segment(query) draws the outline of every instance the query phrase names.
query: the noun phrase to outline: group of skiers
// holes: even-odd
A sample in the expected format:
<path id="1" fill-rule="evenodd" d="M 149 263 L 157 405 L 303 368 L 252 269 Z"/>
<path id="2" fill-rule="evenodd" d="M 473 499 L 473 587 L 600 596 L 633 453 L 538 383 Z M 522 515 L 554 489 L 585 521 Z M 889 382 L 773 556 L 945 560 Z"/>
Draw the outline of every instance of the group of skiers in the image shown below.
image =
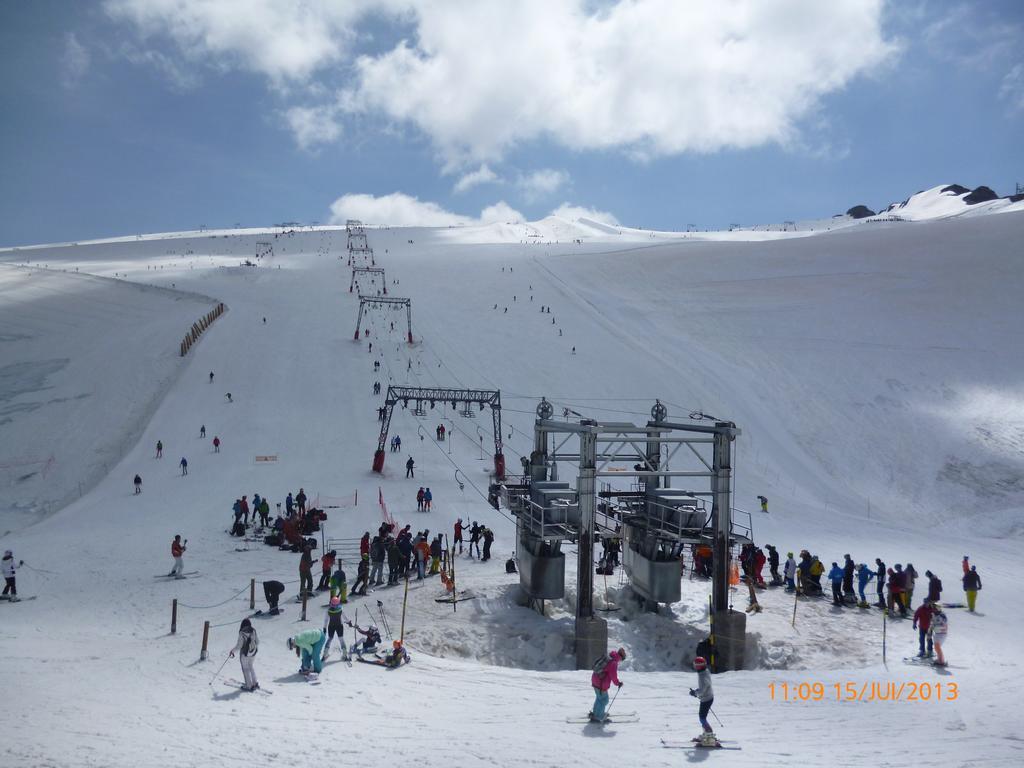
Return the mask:
<path id="1" fill-rule="evenodd" d="M 139 495 L 142 491 L 142 479 L 141 474 L 137 473 L 133 477 L 134 494 Z M 182 476 L 188 475 L 188 461 L 186 457 L 182 456 L 178 465 L 181 471 Z M 162 459 L 164 446 L 161 440 L 158 439 L 155 446 L 156 450 L 155 459 Z M 220 452 L 221 441 L 219 437 L 215 435 L 212 440 L 213 452 L 216 453 Z M 206 439 L 206 428 L 204 423 L 200 430 L 200 438 Z M 212 380 L 212 372 L 210 375 Z M 230 401 L 230 393 L 228 397 Z"/>
<path id="2" fill-rule="evenodd" d="M 429 487 L 424 488 L 425 487 L 420 486 L 416 494 L 417 511 L 422 512 L 427 512 L 431 511 L 431 507 L 433 495 Z"/>
<path id="3" fill-rule="evenodd" d="M 463 541 L 464 533 L 468 530 L 470 537 L 468 547 L 470 559 L 474 557 L 473 552 L 475 546 L 477 555 L 482 562 L 491 559 L 491 549 L 494 539 L 494 532 L 487 527 L 474 522 L 467 528 L 459 517 L 454 525 L 453 548 L 458 545 L 460 555 L 463 550 Z M 483 540 L 483 547 L 482 552 L 480 544 Z"/>

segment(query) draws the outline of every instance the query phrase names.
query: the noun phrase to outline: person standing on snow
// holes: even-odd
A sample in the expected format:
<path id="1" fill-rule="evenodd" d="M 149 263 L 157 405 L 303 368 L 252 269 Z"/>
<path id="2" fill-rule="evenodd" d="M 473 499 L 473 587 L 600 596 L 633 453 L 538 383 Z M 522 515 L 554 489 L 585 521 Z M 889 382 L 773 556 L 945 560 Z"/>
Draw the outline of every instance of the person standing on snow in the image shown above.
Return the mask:
<path id="1" fill-rule="evenodd" d="M 347 594 L 348 590 L 346 574 L 342 567 L 342 562 L 338 560 L 337 565 L 337 569 L 329 581 L 330 591 L 330 596 L 333 597 L 337 596 L 343 604 L 347 602 Z"/>
<path id="2" fill-rule="evenodd" d="M 424 496 L 424 488 L 420 487 L 416 494 L 417 512 L 423 512 Z"/>
<path id="3" fill-rule="evenodd" d="M 912 606 L 912 598 L 915 586 L 915 582 L 919 575 L 916 571 L 911 563 L 908 563 L 904 572 L 905 577 L 903 597 L 905 606 L 909 611 Z"/>
<path id="4" fill-rule="evenodd" d="M 853 578 L 855 570 L 855 565 L 850 555 L 845 553 L 844 558 L 842 589 L 844 602 L 847 597 L 854 598 Z"/>
<path id="5" fill-rule="evenodd" d="M 258 637 L 256 631 L 252 626 L 249 618 L 244 618 L 241 623 L 236 645 L 229 653 L 229 658 L 234 658 L 236 653 L 238 653 L 244 681 L 242 691 L 253 691 L 259 688 L 253 666 L 254 658 L 258 649 Z"/>
<path id="6" fill-rule="evenodd" d="M 779 573 L 779 565 L 780 559 L 778 551 L 774 545 L 767 544 L 766 547 L 768 551 L 768 560 L 772 581 L 771 580 L 772 585 L 777 585 L 782 583 L 782 578 Z"/>
<path id="7" fill-rule="evenodd" d="M 361 555 L 357 568 L 357 579 L 353 586 L 352 595 L 367 595 L 370 567 L 369 558 L 369 554 L 366 553 Z"/>
<path id="8" fill-rule="evenodd" d="M 201 425 L 200 436 L 201 438 L 205 438 L 206 434 L 206 430 L 205 425 Z"/>
<path id="9" fill-rule="evenodd" d="M 928 599 L 937 605 L 941 599 L 942 581 L 929 570 L 925 575 L 929 578 L 928 587 Z"/>
<path id="10" fill-rule="evenodd" d="M 346 660 L 348 656 L 343 634 L 343 623 L 345 619 L 340 599 L 339 597 L 331 597 L 324 619 L 323 631 L 327 638 L 322 655 L 323 662 L 328 658 L 332 641 L 337 635 L 342 654 L 342 658 Z"/>
<path id="11" fill-rule="evenodd" d="M 188 474 L 187 467 L 188 469 L 188 463 L 186 458 L 182 457 L 179 463 L 181 469 L 181 473 L 183 477 Z"/>
<path id="12" fill-rule="evenodd" d="M 860 600 L 858 604 L 860 608 L 865 608 L 869 607 L 865 594 L 865 590 L 868 583 L 875 575 L 863 562 L 857 566 L 858 588 Z"/>
<path id="13" fill-rule="evenodd" d="M 162 458 L 162 454 L 163 446 L 162 441 L 158 440 L 156 444 L 156 458 Z"/>
<path id="14" fill-rule="evenodd" d="M 931 603 L 925 600 L 914 613 L 913 620 L 913 627 L 919 631 L 919 649 L 918 658 L 932 657 L 933 653 L 933 640 L 929 631 L 932 617 L 932 610 Z M 927 638 L 927 655 L 925 650 L 926 640 Z"/>
<path id="15" fill-rule="evenodd" d="M 784 575 L 787 592 L 792 592 L 796 590 L 795 578 L 796 574 L 796 563 L 792 552 L 787 552 L 787 560 L 784 567 Z"/>
<path id="16" fill-rule="evenodd" d="M 300 489 L 294 500 L 300 514 L 305 514 L 307 497 L 304 492 L 304 488 L 300 487 Z"/>
<path id="17" fill-rule="evenodd" d="M 322 574 L 317 587 L 317 591 L 325 591 L 329 589 L 329 584 L 331 575 L 336 558 L 336 550 L 332 550 L 321 557 L 322 570 Z"/>
<path id="18" fill-rule="evenodd" d="M 371 564 L 371 570 L 369 580 L 370 585 L 378 586 L 383 584 L 383 574 L 384 564 L 386 557 L 386 549 L 384 541 L 381 536 L 377 535 L 372 539 L 369 552 Z"/>
<path id="19" fill-rule="evenodd" d="M 174 560 L 174 565 L 171 572 L 167 575 L 179 579 L 184 578 L 183 573 L 183 555 L 187 548 L 187 540 L 182 542 L 180 534 L 175 536 L 171 546 L 171 553 Z"/>
<path id="20" fill-rule="evenodd" d="M 411 455 L 406 462 L 406 478 L 414 478 L 414 469 L 415 463 Z"/>
<path id="21" fill-rule="evenodd" d="M 299 594 L 309 596 L 313 595 L 312 568 L 313 559 L 308 541 L 303 547 L 299 565 L 300 583 L 300 587 Z"/>
<path id="22" fill-rule="evenodd" d="M 884 599 L 884 589 L 887 573 L 886 564 L 880 558 L 876 558 L 876 577 L 877 599 L 876 606 L 880 608 L 886 608 L 886 603 Z"/>
<path id="23" fill-rule="evenodd" d="M 424 511 L 428 512 L 431 511 L 432 497 L 432 493 L 429 487 L 424 490 L 423 501 Z"/>
<path id="24" fill-rule="evenodd" d="M 481 559 L 482 563 L 488 561 L 491 557 L 490 551 L 494 540 L 494 532 L 488 527 L 484 527 L 481 533 L 484 542 L 483 549 L 483 554 Z"/>
<path id="25" fill-rule="evenodd" d="M 319 629 L 310 629 L 288 638 L 287 643 L 288 650 L 294 650 L 297 657 L 301 657 L 301 663 L 299 673 L 303 675 L 308 675 L 312 673 L 319 673 L 322 669 L 322 652 L 325 641 L 325 634 Z"/>
<path id="26" fill-rule="evenodd" d="M 136 474 L 134 477 L 134 482 L 135 494 L 137 495 L 141 493 L 142 479 L 140 475 Z"/>
<path id="27" fill-rule="evenodd" d="M 843 605 L 842 589 L 844 576 L 844 569 L 840 568 L 834 560 L 828 577 L 830 579 L 832 588 L 833 604 L 839 606 Z"/>
<path id="28" fill-rule="evenodd" d="M 11 602 L 18 602 L 16 583 L 16 569 L 12 550 L 7 549 L 4 553 L 2 561 L 2 574 L 5 580 L 5 586 L 3 590 L 2 595 Z M 23 561 L 18 561 L 17 566 L 23 565 Z"/>
<path id="29" fill-rule="evenodd" d="M 220 453 L 220 448 L 221 442 L 218 436 L 215 436 L 213 439 L 212 444 L 214 448 L 214 453 Z"/>
<path id="30" fill-rule="evenodd" d="M 291 492 L 289 492 L 286 497 L 285 503 L 286 507 L 286 516 L 290 518 L 293 513 L 293 507 L 294 503 L 293 498 Z"/>
<path id="31" fill-rule="evenodd" d="M 480 557 L 480 549 L 479 540 L 482 528 L 477 522 L 474 522 L 470 528 L 469 557 L 473 559 L 473 549 L 475 543 L 477 552 L 477 557 Z"/>
<path id="32" fill-rule="evenodd" d="M 967 573 L 963 577 L 962 582 L 966 597 L 969 612 L 975 612 L 977 593 L 982 587 L 980 576 L 976 570 L 976 566 L 972 565 Z"/>
<path id="33" fill-rule="evenodd" d="M 451 554 L 454 555 L 454 548 L 457 543 L 460 555 L 463 550 L 463 525 L 461 517 L 459 517 L 454 525 L 454 535 L 452 547 L 453 551 Z"/>
<path id="34" fill-rule="evenodd" d="M 717 739 L 706 717 L 712 708 L 714 698 L 711 680 L 711 676 L 705 657 L 699 656 L 693 660 L 693 667 L 698 676 L 698 687 L 689 689 L 689 694 L 700 701 L 699 712 L 699 721 L 703 730 L 699 743 L 703 746 L 712 746 L 717 744 Z"/>
<path id="35" fill-rule="evenodd" d="M 591 683 L 595 693 L 595 701 L 590 716 L 591 722 L 602 723 L 606 721 L 606 712 L 609 702 L 608 690 L 613 683 L 620 688 L 624 685 L 618 678 L 617 672 L 619 663 L 626 658 L 626 650 L 621 648 L 600 659 L 594 664 Z"/>
<path id="36" fill-rule="evenodd" d="M 934 665 L 938 667 L 946 667 L 947 663 L 943 651 L 948 632 L 948 618 L 937 602 L 932 602 L 932 612 L 931 629 L 935 652 L 937 657 Z"/>

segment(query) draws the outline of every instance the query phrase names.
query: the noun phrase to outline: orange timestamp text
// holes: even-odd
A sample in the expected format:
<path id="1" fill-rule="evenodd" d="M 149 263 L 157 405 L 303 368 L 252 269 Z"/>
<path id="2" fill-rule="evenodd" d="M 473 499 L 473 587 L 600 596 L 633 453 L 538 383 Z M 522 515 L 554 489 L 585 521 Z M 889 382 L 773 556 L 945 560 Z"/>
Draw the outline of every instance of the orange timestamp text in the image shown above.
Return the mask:
<path id="1" fill-rule="evenodd" d="M 868 681 L 860 683 L 850 681 L 843 683 L 803 682 L 799 683 L 773 682 L 768 685 L 770 700 L 784 702 L 819 702 L 824 701 L 869 702 L 922 702 L 955 701 L 959 698 L 959 685 L 954 682 L 904 682 Z"/>

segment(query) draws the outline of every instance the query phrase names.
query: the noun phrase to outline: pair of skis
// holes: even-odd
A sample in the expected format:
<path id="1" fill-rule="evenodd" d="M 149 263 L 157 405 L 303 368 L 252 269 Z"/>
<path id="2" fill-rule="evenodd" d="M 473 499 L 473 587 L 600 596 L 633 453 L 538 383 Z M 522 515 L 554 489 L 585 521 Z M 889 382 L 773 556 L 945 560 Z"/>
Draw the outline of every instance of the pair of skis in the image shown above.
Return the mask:
<path id="1" fill-rule="evenodd" d="M 251 692 L 260 693 L 264 695 L 272 695 L 274 692 L 259 687 L 253 690 L 245 687 L 244 683 L 235 679 L 228 678 L 221 681 L 227 686 L 241 690 L 245 692 Z"/>
<path id="2" fill-rule="evenodd" d="M 578 718 L 566 718 L 566 723 L 577 724 L 585 724 L 608 725 L 624 723 L 634 723 L 639 721 L 638 713 L 634 711 L 632 712 L 616 712 L 614 716 L 608 716 L 602 721 L 595 720 L 590 716 Z"/>
<path id="3" fill-rule="evenodd" d="M 713 744 L 704 744 L 699 737 L 695 737 L 688 742 L 684 741 L 674 741 L 661 739 L 662 747 L 670 749 L 700 749 L 713 750 L 717 749 L 738 750 L 742 749 L 738 746 L 727 746 L 733 742 L 724 743 L 720 740 L 716 740 Z"/>

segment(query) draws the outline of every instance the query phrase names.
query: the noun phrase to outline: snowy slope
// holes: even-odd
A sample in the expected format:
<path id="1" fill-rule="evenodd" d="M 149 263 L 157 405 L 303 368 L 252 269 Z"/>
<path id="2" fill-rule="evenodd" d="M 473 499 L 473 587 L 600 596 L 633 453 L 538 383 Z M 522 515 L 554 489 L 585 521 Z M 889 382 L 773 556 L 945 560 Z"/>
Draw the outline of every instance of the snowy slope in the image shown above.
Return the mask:
<path id="1" fill-rule="evenodd" d="M 232 308 L 192 351 L 136 443 L 95 489 L 45 521 L 3 539 L 30 567 L 19 571 L 20 591 L 39 599 L 1 607 L 0 675 L 18 699 L 0 715 L 11 765 L 199 765 L 320 761 L 327 749 L 341 761 L 406 761 L 437 752 L 456 765 L 589 765 L 609 759 L 661 767 L 703 757 L 660 748 L 658 738 L 696 733 L 695 708 L 685 693 L 694 675 L 679 672 L 706 626 L 707 583 L 683 580 L 683 600 L 660 615 L 638 615 L 615 576 L 598 592 L 624 608 L 609 615 L 611 642 L 630 649 L 618 709 L 640 711 L 641 722 L 600 731 L 563 722 L 590 707 L 588 674 L 574 671 L 569 653 L 573 591 L 544 618 L 516 605 L 515 578 L 503 573 L 513 526 L 474 492 L 488 481 L 478 445 L 489 419 L 463 420 L 440 407 L 421 421 L 401 410 L 392 425 L 405 444 L 380 477 L 368 472 L 376 437 L 373 359 L 383 364 L 382 382 L 501 388 L 509 466 L 531 447 L 533 410 L 540 396 L 596 418 L 642 420 L 656 396 L 680 419 L 694 409 L 736 420 L 742 429 L 736 465 L 737 506 L 753 507 L 757 492 L 770 496 L 772 514 L 755 518 L 757 540 L 838 560 L 845 553 L 934 569 L 956 600 L 960 556 L 969 552 L 986 580 L 978 615 L 952 611 L 948 675 L 902 664 L 917 645 L 908 625 L 889 623 L 889 668 L 881 665 L 881 616 L 800 602 L 795 629 L 792 599 L 775 591 L 764 595 L 765 612 L 748 622 L 751 670 L 714 679 L 721 734 L 744 748 L 714 757 L 740 766 L 786 762 L 907 765 L 927 752 L 952 765 L 1016 765 L 1022 753 L 1012 729 L 1019 661 L 992 649 L 1015 647 L 1024 623 L 1008 606 L 1017 592 L 1014 567 L 1021 514 L 1021 357 L 1018 344 L 1022 215 L 879 226 L 776 242 L 548 246 L 458 243 L 447 230 L 370 230 L 370 242 L 395 294 L 412 297 L 415 347 L 402 344 L 401 313 L 370 312 L 373 352 L 351 340 L 357 306 L 343 259 L 344 232 L 306 231 L 275 241 L 274 255 L 255 268 L 236 267 L 264 234 L 101 244 L 34 251 L 32 260 L 211 296 Z M 485 521 L 497 531 L 494 562 L 459 559 L 459 583 L 479 596 L 452 610 L 436 603 L 437 583 L 412 584 L 406 623 L 413 665 L 396 673 L 331 663 L 319 688 L 300 683 L 283 640 L 304 626 L 290 602 L 283 617 L 256 623 L 262 637 L 256 672 L 273 696 L 244 696 L 212 679 L 248 609 L 249 578 L 297 581 L 297 556 L 263 547 L 241 552 L 225 531 L 235 497 L 260 491 L 276 502 L 301 485 L 312 496 L 360 499 L 357 506 L 329 510 L 328 535 L 356 536 L 379 525 L 378 486 L 398 522 L 447 531 L 457 516 Z M 957 682 L 957 701 L 884 703 L 772 702 L 768 684 Z M 170 569 L 169 540 L 178 531 L 190 539 L 185 569 L 200 571 L 196 579 L 167 583 L 151 578 Z M 349 606 L 350 616 L 381 600 L 394 627 L 399 623 L 401 591 L 390 588 Z M 411 497 L 420 483 L 433 488 L 435 510 L 417 515 Z M 211 621 L 211 661 L 197 664 L 202 621 Z M 442 417 L 454 432 L 447 447 L 429 439 Z M 178 635 L 167 635 L 172 597 L 182 600 Z M 106 368 L 81 374 L 90 390 L 108 384 Z M 406 455 L 417 459 L 417 480 L 403 479 Z M 131 495 L 134 472 L 146 478 L 142 496 Z M 187 478 L 176 467 L 181 454 L 190 458 Z M 208 444 L 215 433 L 225 442 L 219 455 Z M 152 457 L 157 438 L 166 445 L 162 461 Z M 896 716 L 899 738 L 884 732 Z M 387 723 L 386 746 L 373 737 Z"/>
<path id="2" fill-rule="evenodd" d="M 1024 210 L 1024 201 L 1011 202 L 1008 198 L 1000 198 L 973 204 L 967 202 L 969 191 L 960 191 L 953 185 L 941 185 L 916 193 L 903 202 L 892 204 L 884 211 L 866 221 L 896 217 L 908 221 L 918 221 L 948 218 L 958 216 L 975 216 Z"/>

